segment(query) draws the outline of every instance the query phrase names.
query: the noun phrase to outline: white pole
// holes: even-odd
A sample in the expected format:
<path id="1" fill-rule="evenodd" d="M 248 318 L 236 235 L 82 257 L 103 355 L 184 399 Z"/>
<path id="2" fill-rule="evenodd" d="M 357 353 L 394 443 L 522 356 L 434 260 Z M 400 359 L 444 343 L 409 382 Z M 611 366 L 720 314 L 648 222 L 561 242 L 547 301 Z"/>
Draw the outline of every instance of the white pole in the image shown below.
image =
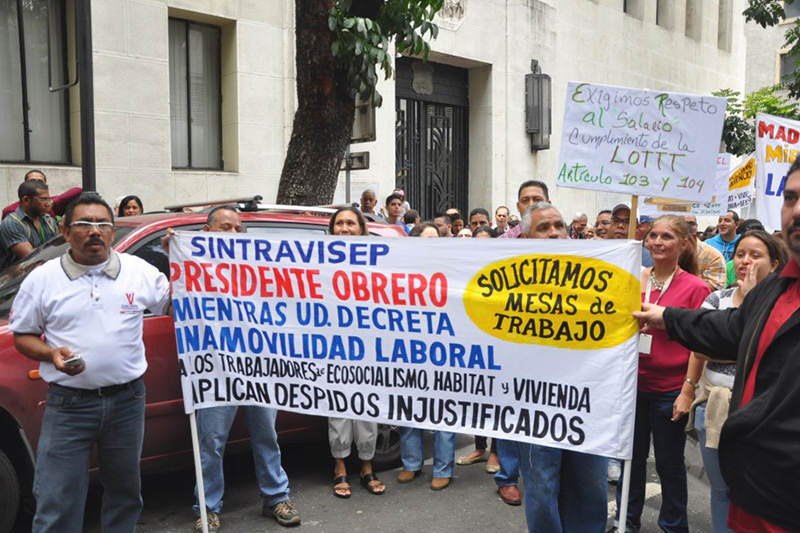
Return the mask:
<path id="1" fill-rule="evenodd" d="M 200 456 L 198 435 L 196 417 L 196 411 L 192 411 L 189 416 L 191 436 L 194 460 L 198 497 L 198 502 L 200 510 L 200 515 L 203 533 L 208 533 L 207 510 L 206 511 L 204 488 L 202 469 L 202 465 Z"/>
<path id="2" fill-rule="evenodd" d="M 629 459 L 624 461 L 622 487 L 619 514 L 619 523 L 618 532 L 623 533 L 626 531 L 627 521 L 627 513 L 630 484 L 631 459 Z"/>

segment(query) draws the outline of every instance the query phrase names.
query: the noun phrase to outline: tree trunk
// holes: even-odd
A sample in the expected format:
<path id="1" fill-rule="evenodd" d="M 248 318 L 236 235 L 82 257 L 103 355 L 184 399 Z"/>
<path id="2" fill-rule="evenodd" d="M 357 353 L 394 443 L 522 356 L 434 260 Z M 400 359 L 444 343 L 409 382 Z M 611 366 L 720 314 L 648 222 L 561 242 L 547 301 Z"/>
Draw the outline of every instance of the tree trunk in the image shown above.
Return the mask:
<path id="1" fill-rule="evenodd" d="M 294 205 L 313 205 L 328 204 L 332 202 L 341 163 L 346 148 L 350 141 L 356 99 L 350 93 L 345 75 L 336 69 L 336 63 L 331 51 L 332 34 L 328 27 L 328 14 L 334 0 L 295 0 L 296 12 L 296 60 L 298 108 L 294 117 L 292 133 L 281 175 L 276 203 Z"/>

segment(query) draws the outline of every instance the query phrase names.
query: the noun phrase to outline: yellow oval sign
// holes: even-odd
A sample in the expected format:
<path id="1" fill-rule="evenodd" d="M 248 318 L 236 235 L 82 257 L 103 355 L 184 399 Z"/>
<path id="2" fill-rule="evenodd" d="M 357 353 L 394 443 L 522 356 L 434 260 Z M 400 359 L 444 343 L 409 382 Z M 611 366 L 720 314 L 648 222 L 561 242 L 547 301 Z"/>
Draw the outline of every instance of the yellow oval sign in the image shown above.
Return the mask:
<path id="1" fill-rule="evenodd" d="M 514 257 L 490 264 L 479 271 L 468 284 L 464 294 L 464 303 L 468 316 L 483 331 L 501 340 L 518 343 L 536 344 L 571 349 L 595 349 L 616 346 L 636 334 L 639 325 L 631 313 L 641 307 L 641 291 L 639 279 L 622 269 L 599 259 L 568 255 L 545 255 L 541 254 Z"/>

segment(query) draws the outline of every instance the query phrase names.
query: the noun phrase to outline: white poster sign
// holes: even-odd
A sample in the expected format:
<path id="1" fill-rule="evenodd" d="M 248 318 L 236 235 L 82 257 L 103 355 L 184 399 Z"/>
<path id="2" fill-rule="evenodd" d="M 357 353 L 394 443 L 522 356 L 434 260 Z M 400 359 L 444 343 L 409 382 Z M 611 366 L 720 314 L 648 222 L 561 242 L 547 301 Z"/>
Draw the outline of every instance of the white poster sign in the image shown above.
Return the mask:
<path id="1" fill-rule="evenodd" d="M 800 150 L 800 121 L 792 120 L 759 113 L 756 118 L 756 206 L 757 216 L 766 227 L 773 229 L 781 229 L 781 219 L 780 215 L 783 190 L 788 169 Z"/>
<path id="2" fill-rule="evenodd" d="M 506 240 L 337 238 L 333 236 L 284 240 L 253 234 L 197 233 L 179 232 L 170 244 L 174 321 L 186 410 L 229 404 L 266 406 L 310 414 L 371 420 L 389 424 L 479 434 L 623 458 L 631 458 L 638 357 L 638 326 L 631 313 L 640 307 L 640 245 L 634 241 Z"/>
<path id="3" fill-rule="evenodd" d="M 557 179 L 560 186 L 637 195 L 707 202 L 714 196 L 713 180 L 720 143 L 726 103 L 725 98 L 571 82 L 568 85 Z"/>
<path id="4" fill-rule="evenodd" d="M 707 216 L 719 216 L 727 211 L 728 194 L 731 154 L 725 153 L 719 153 L 717 159 L 716 176 L 710 181 L 709 186 L 713 188 L 714 194 L 710 202 L 698 202 L 682 201 L 664 198 L 645 198 L 639 208 L 639 214 L 657 217 L 665 214 Z"/>

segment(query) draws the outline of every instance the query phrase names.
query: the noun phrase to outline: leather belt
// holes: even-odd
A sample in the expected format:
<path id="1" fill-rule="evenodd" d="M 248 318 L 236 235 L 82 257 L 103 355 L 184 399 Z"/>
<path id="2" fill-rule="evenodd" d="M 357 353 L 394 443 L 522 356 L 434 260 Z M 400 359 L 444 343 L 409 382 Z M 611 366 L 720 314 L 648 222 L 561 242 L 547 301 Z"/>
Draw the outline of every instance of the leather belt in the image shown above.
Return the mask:
<path id="1" fill-rule="evenodd" d="M 100 397 L 113 395 L 128 389 L 141 380 L 142 378 L 140 377 L 126 383 L 106 386 L 94 389 L 85 389 L 60 385 L 54 383 L 49 386 L 53 387 L 81 395 L 82 396 L 95 396 Z"/>

